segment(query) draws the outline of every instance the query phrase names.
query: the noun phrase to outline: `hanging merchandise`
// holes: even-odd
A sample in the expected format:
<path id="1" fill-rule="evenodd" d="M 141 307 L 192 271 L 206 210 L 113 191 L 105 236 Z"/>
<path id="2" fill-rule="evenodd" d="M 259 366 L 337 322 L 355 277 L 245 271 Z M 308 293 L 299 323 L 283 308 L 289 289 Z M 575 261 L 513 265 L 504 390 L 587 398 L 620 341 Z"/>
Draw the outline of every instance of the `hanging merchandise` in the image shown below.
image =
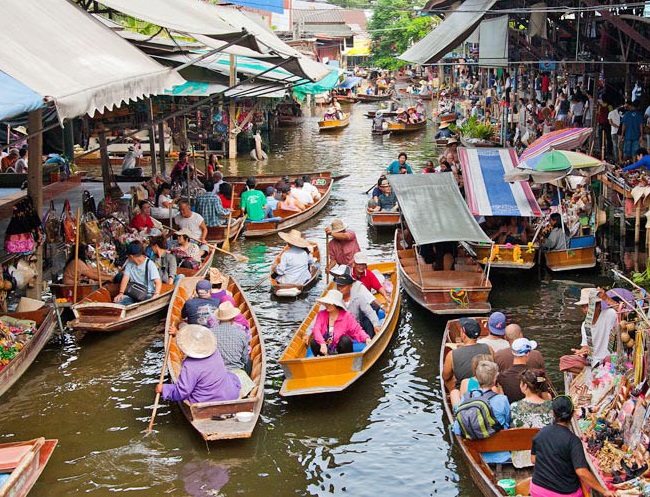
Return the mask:
<path id="1" fill-rule="evenodd" d="M 5 242 L 5 251 L 12 253 L 20 253 L 33 252 L 38 243 L 42 243 L 42 222 L 35 209 L 32 202 L 31 197 L 27 196 L 14 205 L 12 217 L 6 231 Z"/>
<path id="2" fill-rule="evenodd" d="M 44 227 L 45 235 L 47 243 L 55 243 L 59 239 L 60 229 L 60 221 L 55 209 L 53 201 L 50 201 L 50 207 L 44 215 L 43 218 L 42 223 Z"/>
<path id="3" fill-rule="evenodd" d="M 102 241 L 102 233 L 97 219 L 91 211 L 83 215 L 83 233 L 86 244 L 96 244 Z"/>
<path id="4" fill-rule="evenodd" d="M 75 243 L 76 233 L 76 219 L 71 212 L 71 208 L 69 200 L 65 199 L 63 211 L 61 217 L 61 232 L 65 243 L 71 244 Z"/>
<path id="5" fill-rule="evenodd" d="M 83 190 L 82 200 L 83 214 L 90 213 L 96 216 L 97 212 L 96 205 L 94 197 L 88 190 Z"/>
<path id="6" fill-rule="evenodd" d="M 97 210 L 97 216 L 101 219 L 111 216 L 117 209 L 117 203 L 109 197 L 104 197 L 99 203 Z"/>

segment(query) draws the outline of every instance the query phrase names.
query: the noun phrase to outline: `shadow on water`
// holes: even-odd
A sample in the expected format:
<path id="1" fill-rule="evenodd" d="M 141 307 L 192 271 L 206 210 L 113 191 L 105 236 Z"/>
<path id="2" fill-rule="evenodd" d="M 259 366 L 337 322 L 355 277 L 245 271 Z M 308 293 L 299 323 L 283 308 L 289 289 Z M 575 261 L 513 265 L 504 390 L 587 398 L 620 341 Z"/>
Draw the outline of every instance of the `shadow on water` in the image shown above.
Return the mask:
<path id="1" fill-rule="evenodd" d="M 101 497 L 123 492 L 138 496 L 331 495 L 374 496 L 394 492 L 407 495 L 476 496 L 459 451 L 449 442 L 438 379 L 440 344 L 446 319 L 433 316 L 404 296 L 398 329 L 384 354 L 367 374 L 344 393 L 286 400 L 277 393 L 284 377 L 277 361 L 298 325 L 326 286 L 324 276 L 304 299 L 281 301 L 271 299 L 268 281 L 246 293 L 258 317 L 267 348 L 266 402 L 252 439 L 207 445 L 186 421 L 177 406 L 164 402 L 160 405 L 153 435 L 144 437 L 163 356 L 161 317 L 152 318 L 113 335 L 88 335 L 81 340 L 49 345 L 16 385 L 3 396 L 0 411 L 0 441 L 22 440 L 44 435 L 61 441 L 31 495 L 57 497 L 87 493 Z M 308 119 L 299 129 L 273 132 L 269 163 L 254 163 L 246 157 L 227 162 L 227 174 L 286 173 L 323 170 L 352 175 L 335 184 L 330 203 L 317 217 L 299 227 L 306 238 L 316 241 L 325 256 L 325 228 L 336 218 L 342 218 L 357 235 L 360 244 L 372 260 L 393 259 L 392 233 L 369 230 L 365 221 L 366 191 L 382 171 L 404 149 L 416 172 L 436 153 L 432 126 L 418 135 L 372 139 L 370 123 L 362 114 L 375 106 L 354 106 L 350 126 L 338 134 L 319 135 L 316 116 Z M 604 282 L 589 274 L 543 275 L 533 274 L 493 275 L 492 307 L 522 324 L 527 336 L 538 341 L 555 381 L 558 357 L 579 342 L 580 310 L 573 305 L 581 285 Z M 240 239 L 230 247 L 250 258 L 247 264 L 237 264 L 232 258 L 217 256 L 214 264 L 249 288 L 269 273 L 271 263 L 284 244 L 278 236 L 261 239 Z"/>

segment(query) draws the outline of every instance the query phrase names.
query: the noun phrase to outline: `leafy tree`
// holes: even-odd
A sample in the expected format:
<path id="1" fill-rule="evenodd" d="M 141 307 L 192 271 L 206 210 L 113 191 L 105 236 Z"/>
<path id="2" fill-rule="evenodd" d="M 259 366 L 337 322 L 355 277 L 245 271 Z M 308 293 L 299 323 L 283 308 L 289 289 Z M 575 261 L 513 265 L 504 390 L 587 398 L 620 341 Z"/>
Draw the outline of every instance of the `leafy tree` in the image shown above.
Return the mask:
<path id="1" fill-rule="evenodd" d="M 367 26 L 371 36 L 371 56 L 369 60 L 369 64 L 388 69 L 397 69 L 405 65 L 404 61 L 400 61 L 396 58 L 415 42 L 426 36 L 439 21 L 437 17 L 422 16 L 416 8 L 423 6 L 423 2 L 414 2 L 410 0 L 377 0 L 373 9 L 373 14 Z"/>

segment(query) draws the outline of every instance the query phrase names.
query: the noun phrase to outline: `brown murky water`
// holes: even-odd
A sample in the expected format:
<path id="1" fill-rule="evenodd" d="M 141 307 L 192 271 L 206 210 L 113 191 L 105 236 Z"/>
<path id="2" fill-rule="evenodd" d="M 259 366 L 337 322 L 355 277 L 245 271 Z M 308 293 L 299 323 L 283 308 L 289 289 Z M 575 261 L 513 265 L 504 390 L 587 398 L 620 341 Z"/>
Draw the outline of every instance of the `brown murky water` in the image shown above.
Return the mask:
<path id="1" fill-rule="evenodd" d="M 283 376 L 276 362 L 289 338 L 323 288 L 323 281 L 304 299 L 288 302 L 273 301 L 264 285 L 249 293 L 267 343 L 268 363 L 265 407 L 253 437 L 249 440 L 206 445 L 191 428 L 175 405 L 161 404 L 153 435 L 144 437 L 154 397 L 153 389 L 162 363 L 162 316 L 111 336 L 88 336 L 76 343 L 70 336 L 65 344 L 51 343 L 18 383 L 0 399 L 0 441 L 22 440 L 40 436 L 60 439 L 58 447 L 31 495 L 54 497 L 88 494 L 100 497 L 122 493 L 135 496 L 333 495 L 374 496 L 378 494 L 425 496 L 477 495 L 458 452 L 451 444 L 443 414 L 438 379 L 439 348 L 445 320 L 434 317 L 404 297 L 399 327 L 385 354 L 363 379 L 343 394 L 287 400 L 277 395 Z M 315 117 L 308 120 L 301 128 L 273 133 L 269 164 L 260 169 L 245 157 L 228 165 L 229 172 L 330 170 L 350 177 L 336 184 L 331 201 L 319 217 L 300 227 L 307 238 L 318 240 L 324 252 L 324 227 L 337 217 L 345 218 L 372 259 L 392 257 L 391 235 L 373 233 L 366 225 L 363 211 L 367 198 L 363 193 L 373 183 L 381 170 L 403 150 L 408 151 L 410 164 L 418 171 L 435 151 L 432 127 L 413 136 L 373 138 L 363 112 L 375 106 L 355 105 L 350 127 L 336 134 L 319 135 Z M 521 322 L 529 337 L 538 341 L 548 360 L 549 369 L 556 372 L 558 357 L 579 341 L 580 310 L 572 306 L 582 282 L 596 282 L 596 275 L 561 275 L 556 279 L 533 270 L 523 275 L 493 276 L 492 307 Z M 249 264 L 239 265 L 219 256 L 214 264 L 231 273 L 245 286 L 251 286 L 263 276 L 283 244 L 278 237 L 257 241 L 242 240 L 231 248 L 249 256 Z"/>

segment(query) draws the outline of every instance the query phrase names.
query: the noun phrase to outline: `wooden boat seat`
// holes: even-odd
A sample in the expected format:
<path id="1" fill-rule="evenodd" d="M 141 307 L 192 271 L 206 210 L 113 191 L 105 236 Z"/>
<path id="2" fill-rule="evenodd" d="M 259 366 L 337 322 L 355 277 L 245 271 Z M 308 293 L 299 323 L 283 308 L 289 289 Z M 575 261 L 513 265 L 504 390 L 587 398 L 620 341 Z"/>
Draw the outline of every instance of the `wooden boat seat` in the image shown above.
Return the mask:
<path id="1" fill-rule="evenodd" d="M 422 284 L 423 288 L 448 288 L 452 287 L 463 288 L 480 286 L 484 286 L 483 279 L 483 274 L 480 272 L 443 271 L 432 271 L 430 272 L 422 272 Z"/>

